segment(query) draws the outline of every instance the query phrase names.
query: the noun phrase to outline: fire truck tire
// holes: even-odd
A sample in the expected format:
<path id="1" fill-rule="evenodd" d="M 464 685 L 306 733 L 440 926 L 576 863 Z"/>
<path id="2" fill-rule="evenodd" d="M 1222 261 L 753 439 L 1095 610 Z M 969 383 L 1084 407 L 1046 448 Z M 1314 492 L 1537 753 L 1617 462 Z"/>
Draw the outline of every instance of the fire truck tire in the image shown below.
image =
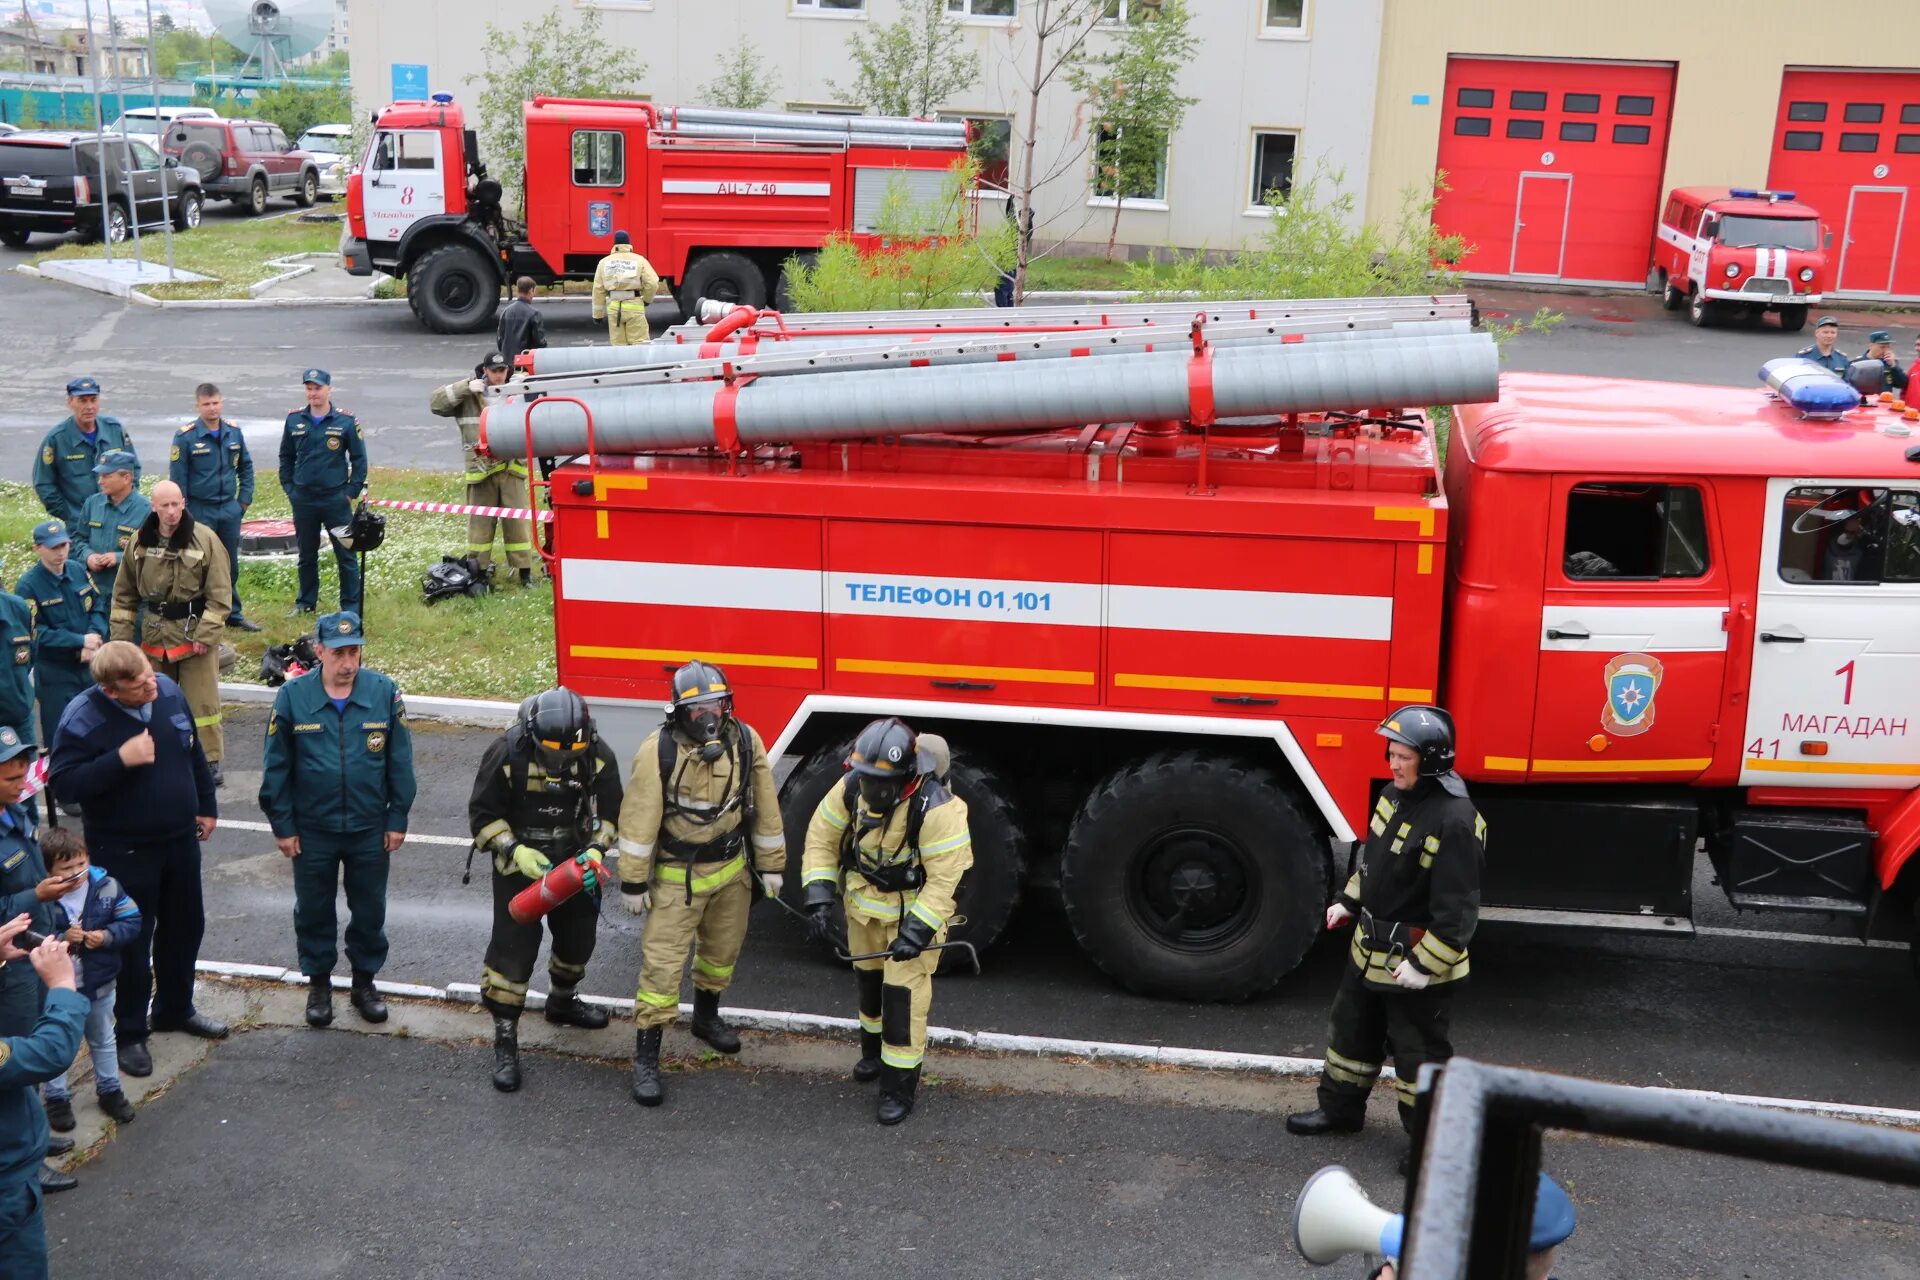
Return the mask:
<path id="1" fill-rule="evenodd" d="M 409 270 L 408 295 L 414 313 L 429 330 L 441 334 L 481 332 L 490 328 L 499 300 L 499 277 L 494 267 L 476 247 L 463 242 L 450 242 L 426 251 Z"/>
<path id="2" fill-rule="evenodd" d="M 1026 875 L 1027 839 L 1006 783 L 994 772 L 955 749 L 948 777 L 950 787 L 967 805 L 974 862 L 961 881 L 955 914 L 965 920 L 950 931 L 950 940 L 966 940 L 983 954 L 1002 936 L 1019 901 Z M 849 740 L 816 752 L 795 769 L 783 789 L 782 816 L 789 855 L 784 896 L 797 908 L 804 896 L 800 886 L 806 831 L 815 809 L 831 788 L 842 784 L 846 776 L 843 763 L 853 743 Z M 955 951 L 943 955 L 941 973 L 972 970 L 963 953 Z"/>
<path id="3" fill-rule="evenodd" d="M 1671 278 L 1663 276 L 1661 288 L 1661 298 L 1664 308 L 1671 311 L 1681 310 L 1686 305 L 1688 293 L 1677 287 Z"/>
<path id="4" fill-rule="evenodd" d="M 1795 332 L 1803 330 L 1808 318 L 1808 307 L 1802 306 L 1786 306 L 1779 308 L 1777 312 L 1780 329 L 1785 332 Z"/>
<path id="5" fill-rule="evenodd" d="M 1688 298 L 1688 314 L 1690 322 L 1697 327 L 1707 327 L 1719 318 L 1720 307 L 1705 297 L 1704 292 L 1695 292 Z"/>
<path id="6" fill-rule="evenodd" d="M 751 259 L 742 254 L 721 251 L 706 253 L 689 264 L 674 295 L 690 308 L 698 299 L 705 298 L 758 308 L 766 305 L 768 294 L 766 279 L 760 267 Z"/>
<path id="7" fill-rule="evenodd" d="M 1073 821 L 1062 860 L 1061 891 L 1069 922 L 1081 946 L 1099 967 L 1130 990 L 1147 995 L 1206 1001 L 1242 1001 L 1267 990 L 1298 965 L 1321 931 L 1328 881 L 1328 853 L 1274 773 L 1238 760 L 1199 751 L 1162 752 L 1115 772 L 1093 791 Z"/>

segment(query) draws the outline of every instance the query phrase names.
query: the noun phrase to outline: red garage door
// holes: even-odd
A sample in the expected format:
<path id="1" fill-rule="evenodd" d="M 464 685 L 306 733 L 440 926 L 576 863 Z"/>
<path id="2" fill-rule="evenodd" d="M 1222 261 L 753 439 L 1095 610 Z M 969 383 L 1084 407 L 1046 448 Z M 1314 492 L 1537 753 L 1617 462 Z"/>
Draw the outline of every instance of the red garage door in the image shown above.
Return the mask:
<path id="1" fill-rule="evenodd" d="M 1444 233 L 1461 235 L 1473 249 L 1462 266 L 1473 275 L 1631 284 L 1644 283 L 1660 196 L 1674 79 L 1673 65 L 1453 57 L 1449 61 L 1438 163 L 1450 188 L 1435 207 L 1435 225 Z"/>
<path id="2" fill-rule="evenodd" d="M 1768 180 L 1769 188 L 1794 190 L 1802 201 L 1819 209 L 1834 240 L 1830 261 L 1835 267 L 1835 292 L 1882 297 L 1920 298 L 1920 74 L 1906 72 L 1787 71 L 1784 76 Z"/>

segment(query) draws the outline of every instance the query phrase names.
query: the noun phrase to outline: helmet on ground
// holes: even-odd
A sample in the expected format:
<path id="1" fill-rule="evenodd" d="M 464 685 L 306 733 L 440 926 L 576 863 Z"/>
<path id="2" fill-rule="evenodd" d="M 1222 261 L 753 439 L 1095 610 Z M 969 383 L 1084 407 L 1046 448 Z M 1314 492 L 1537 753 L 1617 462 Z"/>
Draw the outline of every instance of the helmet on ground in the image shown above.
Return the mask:
<path id="1" fill-rule="evenodd" d="M 422 589 L 426 603 L 432 604 L 442 599 L 463 595 L 478 596 L 490 590 L 493 570 L 491 565 L 481 566 L 473 558 L 444 556 L 440 563 L 429 568 L 422 578 Z"/>
<path id="2" fill-rule="evenodd" d="M 560 775 L 585 762 L 596 737 L 592 718 L 583 697 L 561 685 L 541 692 L 524 700 L 519 710 L 518 727 L 523 738 L 531 742 L 535 757 L 549 775 Z"/>
<path id="3" fill-rule="evenodd" d="M 709 762 L 717 760 L 724 750 L 723 735 L 733 712 L 733 697 L 725 673 L 714 664 L 696 659 L 681 666 L 672 676 L 671 701 L 667 709 L 673 724 L 686 739 L 699 746 L 701 758 Z"/>
<path id="4" fill-rule="evenodd" d="M 346 525 L 332 527 L 329 532 L 333 539 L 342 547 L 350 551 L 363 554 L 377 549 L 384 541 L 387 519 L 377 511 L 371 510 L 362 502 Z"/>
<path id="5" fill-rule="evenodd" d="M 1427 705 L 1409 705 L 1393 711 L 1376 730 L 1379 735 L 1417 751 L 1420 756 L 1418 773 L 1422 777 L 1439 777 L 1453 771 L 1455 762 L 1455 736 L 1452 716 L 1439 707 Z"/>
<path id="6" fill-rule="evenodd" d="M 923 772 L 919 737 L 911 727 L 895 716 L 870 722 L 857 737 L 845 763 L 856 784 L 859 800 L 858 824 L 866 830 L 884 825 L 895 806 L 914 789 Z"/>

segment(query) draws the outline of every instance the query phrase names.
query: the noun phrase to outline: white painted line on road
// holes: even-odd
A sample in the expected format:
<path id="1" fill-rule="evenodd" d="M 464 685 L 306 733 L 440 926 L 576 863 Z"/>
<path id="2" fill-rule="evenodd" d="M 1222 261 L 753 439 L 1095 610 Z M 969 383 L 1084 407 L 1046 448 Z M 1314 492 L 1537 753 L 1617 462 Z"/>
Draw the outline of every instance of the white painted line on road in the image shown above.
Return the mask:
<path id="1" fill-rule="evenodd" d="M 482 727 L 504 727 L 511 724 L 517 716 L 519 704 L 515 702 L 418 695 L 407 695 L 405 699 L 411 718 L 436 720 Z M 271 704 L 278 691 L 273 687 L 242 682 L 223 682 L 219 686 L 223 702 L 243 704 Z"/>
<path id="2" fill-rule="evenodd" d="M 1810 935 L 1799 933 L 1771 933 L 1764 930 L 1729 927 L 1696 927 L 1693 932 L 1695 937 L 1720 938 L 1766 941 L 1784 941 L 1905 951 L 1909 944 L 1891 940 L 1879 939 L 1865 940 L 1844 936 Z"/>
<path id="3" fill-rule="evenodd" d="M 467 847 L 473 844 L 471 837 L 457 837 L 408 833 L 407 843 L 419 843 L 457 847 Z M 272 834 L 271 824 L 247 820 L 221 819 L 217 829 L 231 829 Z"/>

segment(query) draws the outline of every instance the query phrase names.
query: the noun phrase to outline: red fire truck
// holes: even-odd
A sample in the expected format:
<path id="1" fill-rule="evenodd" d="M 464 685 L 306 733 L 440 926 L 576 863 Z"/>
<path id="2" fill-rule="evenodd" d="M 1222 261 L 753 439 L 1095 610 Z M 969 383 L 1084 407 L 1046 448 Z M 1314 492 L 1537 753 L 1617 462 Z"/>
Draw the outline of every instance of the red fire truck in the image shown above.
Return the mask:
<path id="1" fill-rule="evenodd" d="M 1832 236 L 1824 231 L 1818 211 L 1794 200 L 1795 193 L 1744 188 L 1688 187 L 1671 191 L 1655 234 L 1650 284 L 1670 311 L 1685 307 L 1693 324 L 1701 327 L 1726 314 L 1752 319 L 1772 310 L 1784 331 L 1803 329 L 1810 307 L 1819 305 L 1831 279 L 1826 251 Z"/>
<path id="2" fill-rule="evenodd" d="M 1459 764 L 1490 827 L 1484 897 L 1490 915 L 1686 934 L 1699 845 L 1737 908 L 1846 916 L 1872 937 L 1909 937 L 1920 879 L 1920 456 L 1901 408 L 1875 404 L 1821 422 L 1760 390 L 1527 374 L 1498 377 L 1498 401 L 1454 408 L 1442 463 L 1425 413 L 1381 407 L 1234 419 L 1200 351 L 1131 353 L 1026 366 L 1045 337 L 971 347 L 976 363 L 910 392 L 917 370 L 775 376 L 855 356 L 819 348 L 869 322 L 848 321 L 783 356 L 777 333 L 717 358 L 693 329 L 680 370 L 550 377 L 548 399 L 496 401 L 483 426 L 496 453 L 579 452 L 551 482 L 559 676 L 589 696 L 627 749 L 656 722 L 672 668 L 696 654 L 728 669 L 742 715 L 797 764 L 783 790 L 792 849 L 861 723 L 894 713 L 951 741 L 954 787 L 970 804 L 977 861 L 963 889 L 964 936 L 991 943 L 1028 882 L 1059 891 L 1078 942 L 1110 975 L 1139 992 L 1218 1000 L 1261 992 L 1302 960 L 1387 773 L 1376 724 L 1397 705 L 1439 700 L 1459 722 Z M 1267 386 L 1305 386 L 1324 352 L 1359 353 L 1340 378 L 1399 360 L 1337 332 L 1270 349 Z M 1059 380 L 1091 365 L 1101 394 L 1132 396 L 1155 413 L 1054 429 L 1030 424 L 1089 390 Z M 636 412 L 651 432 L 685 409 L 720 447 L 633 448 Z M 938 321 L 887 359 L 923 367 L 968 340 L 937 333 Z M 903 390 L 823 399 L 840 417 L 810 418 L 811 392 L 884 375 Z M 943 413 L 981 424 L 912 435 L 883 427 Z M 559 430 L 585 404 L 600 440 Z M 1083 358 L 1107 339 L 1081 329 L 1063 339 Z"/>
<path id="3" fill-rule="evenodd" d="M 525 275 L 542 284 L 590 278 L 622 229 L 677 296 L 712 298 L 758 306 L 783 293 L 781 272 L 790 257 L 816 250 L 833 234 L 868 240 L 890 188 L 899 183 L 910 201 L 934 197 L 969 139 L 965 123 L 662 106 L 644 102 L 538 98 L 525 105 L 524 224 L 505 217 L 500 184 L 488 177 L 473 133 L 450 95 L 436 94 L 431 102 L 396 102 L 379 113 L 367 153 L 348 183 L 342 265 L 352 274 L 406 277 L 413 311 L 435 333 L 476 332 L 490 328 L 504 282 Z"/>

